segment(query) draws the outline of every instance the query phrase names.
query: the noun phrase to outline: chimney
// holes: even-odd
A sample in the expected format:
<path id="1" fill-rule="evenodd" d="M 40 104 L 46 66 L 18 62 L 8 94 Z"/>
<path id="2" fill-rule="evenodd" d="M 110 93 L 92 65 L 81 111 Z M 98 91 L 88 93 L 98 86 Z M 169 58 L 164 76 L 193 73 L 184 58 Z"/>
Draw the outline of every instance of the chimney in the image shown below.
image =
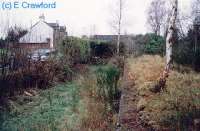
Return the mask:
<path id="1" fill-rule="evenodd" d="M 56 22 L 57 26 L 59 26 L 59 21 L 57 19 Z"/>
<path id="2" fill-rule="evenodd" d="M 44 14 L 43 14 L 39 16 L 40 21 L 45 21 L 45 17 Z"/>

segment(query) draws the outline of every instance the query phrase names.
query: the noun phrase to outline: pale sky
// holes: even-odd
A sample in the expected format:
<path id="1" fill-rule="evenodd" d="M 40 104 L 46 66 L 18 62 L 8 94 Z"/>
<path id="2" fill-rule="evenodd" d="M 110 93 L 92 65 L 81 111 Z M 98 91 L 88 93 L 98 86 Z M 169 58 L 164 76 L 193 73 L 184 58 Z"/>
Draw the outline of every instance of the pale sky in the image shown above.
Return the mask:
<path id="1" fill-rule="evenodd" d="M 0 22 L 2 26 L 9 22 L 7 21 L 9 16 L 10 25 L 14 25 L 14 24 L 28 28 L 32 25 L 38 21 L 38 16 L 44 13 L 47 22 L 54 22 L 58 21 L 62 25 L 66 25 L 68 31 L 70 35 L 75 35 L 77 36 L 94 34 L 114 34 L 113 30 L 110 25 L 111 20 L 113 15 L 112 15 L 115 5 L 114 3 L 118 0 L 57 0 L 57 9 L 12 9 L 11 11 L 7 11 L 0 9 L 0 14 L 1 18 Z M 126 23 L 122 31 L 130 34 L 138 34 L 142 33 L 143 34 L 149 31 L 146 24 L 146 18 L 147 8 L 151 0 L 127 0 L 126 13 L 124 20 Z M 190 2 L 193 0 L 179 0 L 179 5 L 182 11 L 188 11 L 190 8 Z M 53 2 L 56 0 L 24 0 L 30 2 Z M 5 0 L 8 1 L 17 1 L 17 0 Z M 18 0 L 18 1 L 22 1 L 22 0 Z"/>

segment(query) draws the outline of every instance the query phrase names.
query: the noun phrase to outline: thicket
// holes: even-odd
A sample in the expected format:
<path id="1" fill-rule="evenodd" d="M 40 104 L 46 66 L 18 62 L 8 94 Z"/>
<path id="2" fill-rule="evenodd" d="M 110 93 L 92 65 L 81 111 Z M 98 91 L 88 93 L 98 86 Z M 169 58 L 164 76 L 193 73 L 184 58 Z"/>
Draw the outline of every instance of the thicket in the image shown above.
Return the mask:
<path id="1" fill-rule="evenodd" d="M 164 37 L 160 36 L 156 36 L 158 35 L 151 33 L 147 33 L 149 34 L 142 35 L 138 35 L 131 37 L 131 41 L 133 42 L 128 42 L 129 53 L 132 54 L 134 54 L 136 56 L 140 56 L 144 54 L 149 54 L 154 55 L 158 54 L 159 55 L 163 55 L 165 52 L 165 42 Z"/>
<path id="2" fill-rule="evenodd" d="M 199 43 L 200 39 L 200 30 L 198 29 L 190 29 L 185 37 L 177 38 L 176 39 L 176 43 L 173 48 L 173 58 L 176 63 L 183 65 L 189 66 L 194 68 L 195 70 L 200 71 L 200 47 Z"/>
<path id="3" fill-rule="evenodd" d="M 107 63 L 109 58 L 110 58 L 115 54 L 116 50 L 116 46 L 112 42 L 108 42 L 96 40 L 87 40 L 75 37 L 68 37 L 60 43 L 60 54 L 63 60 L 71 66 L 75 65 L 76 64 L 105 64 Z"/>
<path id="4" fill-rule="evenodd" d="M 47 88 L 51 85 L 56 81 L 63 81 L 67 79 L 70 80 L 72 76 L 72 73 L 68 65 L 63 64 L 59 59 L 51 58 L 50 58 L 46 61 L 35 61 L 31 59 L 30 54 L 26 51 L 22 49 L 16 48 L 1 48 L 0 53 L 0 93 L 1 97 L 6 96 L 12 96 L 16 93 L 21 93 L 24 89 L 29 88 L 43 88 L 41 89 Z"/>
<path id="5" fill-rule="evenodd" d="M 60 50 L 62 59 L 68 64 L 72 66 L 73 65 L 79 63 L 87 63 L 89 61 L 90 57 L 90 46 L 89 41 L 74 37 L 66 37 L 61 43 Z"/>
<path id="6" fill-rule="evenodd" d="M 102 58 L 106 58 L 111 57 L 115 54 L 116 50 L 116 47 L 114 43 L 113 45 L 113 42 L 100 41 L 96 40 L 97 41 L 93 40 L 91 42 L 90 40 L 91 54 L 93 56 L 94 56 Z"/>

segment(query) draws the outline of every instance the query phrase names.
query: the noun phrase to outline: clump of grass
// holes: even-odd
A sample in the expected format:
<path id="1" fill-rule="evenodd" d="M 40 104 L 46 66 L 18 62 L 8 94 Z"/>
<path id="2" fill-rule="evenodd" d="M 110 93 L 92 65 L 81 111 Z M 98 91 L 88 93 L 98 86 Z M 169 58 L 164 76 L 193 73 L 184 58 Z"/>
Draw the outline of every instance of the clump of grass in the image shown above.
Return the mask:
<path id="1" fill-rule="evenodd" d="M 134 77 L 138 93 L 138 98 L 140 99 L 138 103 L 141 103 L 140 100 L 145 100 L 142 110 L 139 111 L 140 118 L 144 125 L 148 125 L 155 129 L 162 130 L 166 129 L 169 130 L 177 130 L 175 129 L 184 130 L 189 130 L 194 123 L 193 121 L 200 118 L 200 75 L 195 72 L 191 70 L 186 72 L 179 72 L 175 70 L 171 71 L 168 79 L 166 84 L 167 86 L 166 90 L 164 90 L 159 94 L 155 94 L 149 91 L 153 85 L 154 82 L 159 78 L 160 74 L 164 68 L 164 58 L 157 56 L 148 56 L 147 55 L 134 59 L 129 59 L 129 65 L 131 73 Z"/>
<path id="2" fill-rule="evenodd" d="M 111 111 L 114 107 L 115 110 L 115 99 L 116 101 L 119 97 L 118 83 L 120 76 L 120 70 L 118 68 L 111 65 L 107 65 L 105 66 L 100 67 L 96 70 L 97 86 L 98 92 L 98 96 L 102 98 L 105 102 L 106 105 L 107 101 L 110 105 L 111 107 Z"/>

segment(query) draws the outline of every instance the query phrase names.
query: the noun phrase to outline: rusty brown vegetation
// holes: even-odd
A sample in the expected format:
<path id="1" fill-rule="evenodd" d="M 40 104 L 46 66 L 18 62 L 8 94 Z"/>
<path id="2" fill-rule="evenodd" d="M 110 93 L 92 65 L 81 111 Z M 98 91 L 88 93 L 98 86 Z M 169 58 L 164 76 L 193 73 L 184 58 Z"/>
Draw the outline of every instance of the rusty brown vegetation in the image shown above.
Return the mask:
<path id="1" fill-rule="evenodd" d="M 153 86 L 155 81 L 159 78 L 160 74 L 164 66 L 164 59 L 159 56 L 151 56 L 145 55 L 135 59 L 129 59 L 130 73 L 133 80 L 135 80 L 135 86 L 137 89 L 138 94 L 137 96 L 139 99 L 137 107 L 140 118 L 144 126 L 149 126 L 156 130 L 188 130 L 195 129 L 195 123 L 200 117 L 199 111 L 200 107 L 200 89 L 199 85 L 200 75 L 192 70 L 187 68 L 187 72 L 181 71 L 179 66 L 179 71 L 175 68 L 171 71 L 171 75 L 170 75 L 166 84 L 167 88 L 160 93 L 155 94 L 150 91 Z"/>

